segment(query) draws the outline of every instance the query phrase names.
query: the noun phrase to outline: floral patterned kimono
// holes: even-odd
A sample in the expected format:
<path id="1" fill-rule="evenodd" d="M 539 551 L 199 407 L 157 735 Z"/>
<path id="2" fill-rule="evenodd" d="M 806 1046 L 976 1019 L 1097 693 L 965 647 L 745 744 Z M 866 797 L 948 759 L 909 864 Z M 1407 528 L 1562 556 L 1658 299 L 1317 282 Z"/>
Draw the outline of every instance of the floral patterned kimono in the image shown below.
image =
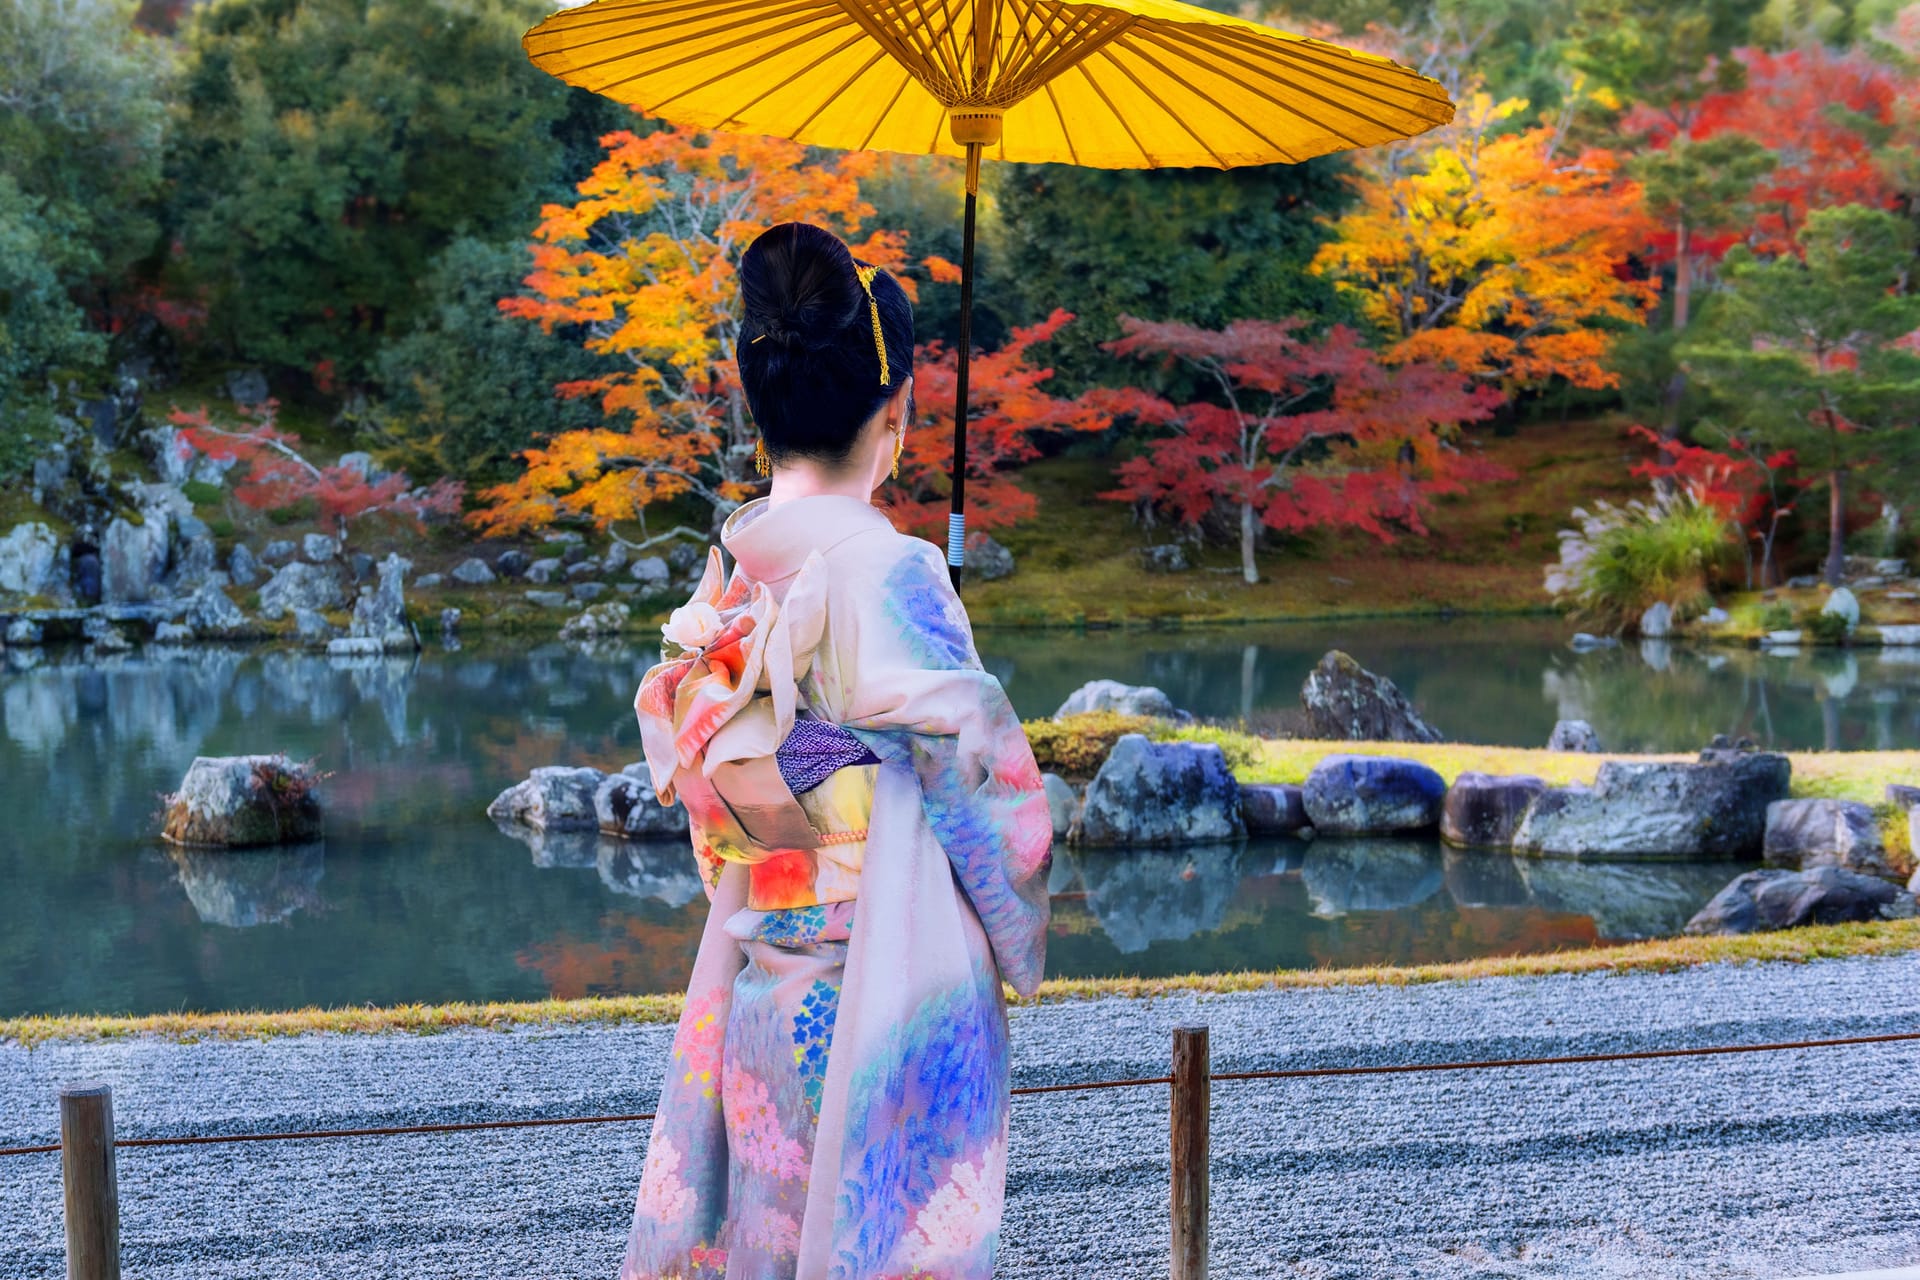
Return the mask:
<path id="1" fill-rule="evenodd" d="M 1020 725 L 996 679 L 981 671 L 964 613 L 932 544 L 898 534 L 880 510 L 851 498 L 819 494 L 770 508 L 763 498 L 739 508 L 721 533 L 738 566 L 728 582 L 715 548 L 698 591 L 663 631 L 683 652 L 649 671 L 635 700 L 649 766 L 661 800 L 685 803 L 710 908 L 649 1144 L 621 1280 L 986 1280 L 992 1272 L 1004 1196 L 1009 1064 L 1002 981 L 1030 994 L 1043 971 L 1051 826 L 1037 768 Z"/>

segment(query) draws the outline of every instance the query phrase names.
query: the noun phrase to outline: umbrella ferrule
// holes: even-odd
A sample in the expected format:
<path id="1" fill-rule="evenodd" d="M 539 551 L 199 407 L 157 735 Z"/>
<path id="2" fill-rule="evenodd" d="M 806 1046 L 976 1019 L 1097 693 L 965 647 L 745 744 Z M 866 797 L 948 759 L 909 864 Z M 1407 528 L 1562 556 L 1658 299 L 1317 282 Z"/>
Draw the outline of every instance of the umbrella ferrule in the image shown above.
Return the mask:
<path id="1" fill-rule="evenodd" d="M 1001 141 L 1003 117 L 999 110 L 972 108 L 957 108 L 950 111 L 949 122 L 950 133 L 954 142 L 964 147 L 966 154 L 966 188 L 969 193 L 977 194 L 981 153 L 984 147 L 996 145 Z"/>

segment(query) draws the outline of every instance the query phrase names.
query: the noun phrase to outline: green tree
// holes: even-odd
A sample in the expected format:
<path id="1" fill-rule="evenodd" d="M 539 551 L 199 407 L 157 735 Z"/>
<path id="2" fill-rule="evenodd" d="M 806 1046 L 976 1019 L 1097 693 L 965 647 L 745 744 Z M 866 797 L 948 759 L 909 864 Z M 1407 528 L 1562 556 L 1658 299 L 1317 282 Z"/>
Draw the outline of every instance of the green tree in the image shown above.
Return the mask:
<path id="1" fill-rule="evenodd" d="M 463 233 L 496 243 L 525 232 L 543 200 L 560 191 L 583 136 L 628 114 L 535 70 L 523 58 L 517 36 L 548 7 L 540 0 L 232 0 L 197 11 L 189 30 L 183 120 L 171 159 L 186 278 L 208 291 L 210 337 L 223 355 L 354 383 L 369 376 L 384 336 L 405 329 L 422 303 L 416 284 L 422 266 Z"/>
<path id="2" fill-rule="evenodd" d="M 22 192 L 12 176 L 0 171 L 0 484 L 12 483 L 31 463 L 34 456 L 53 435 L 52 403 L 45 391 L 49 371 L 65 367 L 86 367 L 104 358 L 106 346 L 103 335 L 90 329 L 57 268 L 68 233 L 47 216 L 44 202 Z"/>
<path id="3" fill-rule="evenodd" d="M 1330 282 L 1308 274 L 1307 267 L 1330 234 L 1323 223 L 1351 203 L 1344 161 L 1334 159 L 1239 170 L 1108 171 L 1049 165 L 999 166 L 992 189 L 998 214 L 995 267 L 1022 312 L 1011 319 L 1021 324 L 1063 305 L 1079 318 L 1055 340 L 1049 358 L 1056 371 L 1055 394 L 1072 395 L 1089 385 L 1137 377 L 1100 346 L 1120 338 L 1122 314 L 1216 329 L 1241 319 L 1281 319 L 1298 313 L 1336 319 L 1342 311 Z M 1167 390 L 1178 397 L 1191 390 L 1184 385 Z"/>
<path id="4" fill-rule="evenodd" d="M 1920 357 L 1905 340 L 1920 328 L 1920 298 L 1899 291 L 1913 260 L 1914 232 L 1906 222 L 1890 213 L 1856 205 L 1814 211 L 1796 239 L 1801 252 L 1765 261 L 1738 247 L 1726 259 L 1728 286 L 1703 318 L 1701 339 L 1681 347 L 1682 366 L 1706 385 L 1728 409 L 1724 427 L 1774 450 L 1793 450 L 1805 470 L 1823 472 L 1829 492 L 1829 544 L 1824 573 L 1829 583 L 1839 583 L 1844 561 L 1845 507 L 1850 475 L 1870 467 L 1878 486 L 1916 459 L 1913 419 L 1920 410 Z"/>

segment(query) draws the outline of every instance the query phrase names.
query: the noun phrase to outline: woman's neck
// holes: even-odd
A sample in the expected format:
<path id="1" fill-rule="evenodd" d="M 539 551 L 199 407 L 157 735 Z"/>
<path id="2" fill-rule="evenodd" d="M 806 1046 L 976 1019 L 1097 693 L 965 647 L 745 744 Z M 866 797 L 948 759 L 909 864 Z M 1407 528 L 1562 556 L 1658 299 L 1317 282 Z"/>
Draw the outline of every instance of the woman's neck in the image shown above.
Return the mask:
<path id="1" fill-rule="evenodd" d="M 802 459 L 775 468 L 767 495 L 769 509 L 799 498 L 828 495 L 847 497 L 865 503 L 871 503 L 871 488 L 856 469 L 830 470 Z"/>

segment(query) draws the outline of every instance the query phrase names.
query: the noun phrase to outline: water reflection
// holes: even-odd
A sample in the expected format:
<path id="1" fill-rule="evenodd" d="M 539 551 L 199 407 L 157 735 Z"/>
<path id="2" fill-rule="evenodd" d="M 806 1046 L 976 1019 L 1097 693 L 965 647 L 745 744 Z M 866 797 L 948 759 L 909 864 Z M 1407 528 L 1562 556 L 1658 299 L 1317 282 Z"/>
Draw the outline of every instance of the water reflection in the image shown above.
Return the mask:
<path id="1" fill-rule="evenodd" d="M 1444 884 L 1441 850 L 1435 841 L 1330 839 L 1314 841 L 1304 857 L 1301 875 L 1316 916 L 1337 917 L 1356 911 L 1390 911 L 1415 906 L 1436 894 Z"/>
<path id="2" fill-rule="evenodd" d="M 319 884 L 324 873 L 324 842 L 314 842 L 286 850 L 225 850 L 169 849 L 180 883 L 199 918 L 206 923 L 233 928 L 247 928 L 284 921 L 296 911 L 320 904 Z"/>

